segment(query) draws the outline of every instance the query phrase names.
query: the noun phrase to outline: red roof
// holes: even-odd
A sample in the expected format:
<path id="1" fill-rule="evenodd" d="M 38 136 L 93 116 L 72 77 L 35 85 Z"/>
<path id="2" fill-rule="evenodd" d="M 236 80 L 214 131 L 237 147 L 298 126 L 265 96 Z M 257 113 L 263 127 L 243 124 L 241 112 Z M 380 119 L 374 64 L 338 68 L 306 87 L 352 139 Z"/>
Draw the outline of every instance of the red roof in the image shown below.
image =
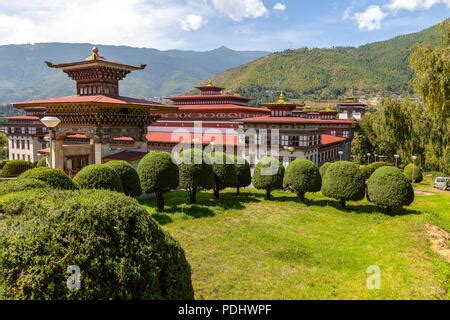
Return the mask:
<path id="1" fill-rule="evenodd" d="M 114 138 L 113 141 L 119 141 L 130 142 L 134 142 L 134 138 L 125 136 L 121 136 L 121 137 Z"/>
<path id="2" fill-rule="evenodd" d="M 40 154 L 49 154 L 50 152 L 50 148 L 46 148 L 36 151 Z"/>
<path id="3" fill-rule="evenodd" d="M 146 155 L 147 154 L 146 152 L 132 151 L 123 151 L 112 155 L 103 157 L 103 160 L 106 161 L 120 160 L 129 161 L 134 161 L 140 159 Z"/>
<path id="4" fill-rule="evenodd" d="M 161 103 L 151 101 L 143 99 L 137 99 L 128 97 L 118 96 L 92 95 L 80 96 L 72 96 L 53 98 L 41 100 L 35 100 L 20 102 L 13 103 L 13 105 L 18 107 L 39 104 L 72 103 L 89 103 L 110 104 L 133 105 L 140 105 L 151 106 L 166 107 L 172 109 L 172 107 L 162 105 Z"/>
<path id="5" fill-rule="evenodd" d="M 325 145 L 337 143 L 339 142 L 346 141 L 346 139 L 341 137 L 331 136 L 333 135 L 322 134 L 322 145 Z"/>
<path id="6" fill-rule="evenodd" d="M 12 120 L 40 120 L 40 118 L 36 116 L 27 116 L 23 115 L 25 116 L 18 116 L 4 117 L 5 119 Z"/>
<path id="7" fill-rule="evenodd" d="M 178 105 L 177 104 L 178 110 L 183 111 L 197 111 L 195 110 L 202 111 L 216 110 L 237 111 L 241 110 L 244 111 L 251 111 L 268 113 L 270 110 L 266 108 L 256 107 L 245 106 L 233 104 L 212 104 L 210 105 Z"/>
<path id="8" fill-rule="evenodd" d="M 194 137 L 195 138 L 193 134 L 173 134 L 169 132 L 151 132 L 147 134 L 147 141 L 155 143 L 170 143 L 174 144 L 183 143 L 190 143 Z M 202 140 L 202 144 L 207 145 L 214 141 L 218 145 L 232 145 L 234 146 L 238 144 L 238 135 L 223 135 L 205 134 L 201 135 Z"/>
<path id="9" fill-rule="evenodd" d="M 288 123 L 286 124 L 293 123 L 307 123 L 328 124 L 351 124 L 354 122 L 350 120 L 345 120 L 329 119 L 331 120 L 305 118 L 297 117 L 272 117 L 266 116 L 264 117 L 258 117 L 241 119 L 237 120 L 246 123 Z"/>
<path id="10" fill-rule="evenodd" d="M 232 99 L 244 101 L 249 101 L 253 99 L 243 97 L 238 95 L 222 94 L 218 94 L 216 95 L 212 94 L 210 95 L 189 95 L 181 96 L 167 97 L 165 98 L 173 101 L 182 100 L 205 100 L 205 101 L 213 99 L 215 100 L 220 99 Z"/>

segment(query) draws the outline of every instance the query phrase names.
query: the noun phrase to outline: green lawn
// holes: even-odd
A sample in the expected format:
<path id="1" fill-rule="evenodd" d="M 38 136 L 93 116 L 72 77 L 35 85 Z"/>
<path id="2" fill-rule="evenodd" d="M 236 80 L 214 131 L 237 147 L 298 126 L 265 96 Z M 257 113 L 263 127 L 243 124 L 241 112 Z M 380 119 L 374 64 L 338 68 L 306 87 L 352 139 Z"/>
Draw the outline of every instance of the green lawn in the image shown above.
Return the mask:
<path id="1" fill-rule="evenodd" d="M 166 195 L 167 211 L 157 214 L 152 200 L 143 205 L 182 245 L 185 250 L 193 272 L 193 282 L 197 299 L 450 299 L 450 265 L 430 250 L 424 223 L 434 223 L 450 232 L 450 194 L 433 190 L 429 187 L 430 179 L 416 187 L 426 195 L 418 195 L 412 206 L 393 215 L 387 215 L 381 210 L 366 201 L 350 203 L 347 210 L 340 209 L 335 202 L 318 194 L 310 195 L 306 205 L 298 202 L 294 194 L 274 191 L 275 201 L 265 201 L 263 192 L 250 189 L 244 191 L 238 198 L 232 190 L 224 192 L 221 201 L 215 201 L 210 193 L 200 193 L 197 205 L 186 205 L 187 195 L 181 191 Z M 366 270 L 371 264 L 381 267 L 381 289 L 369 290 L 366 285 Z"/>

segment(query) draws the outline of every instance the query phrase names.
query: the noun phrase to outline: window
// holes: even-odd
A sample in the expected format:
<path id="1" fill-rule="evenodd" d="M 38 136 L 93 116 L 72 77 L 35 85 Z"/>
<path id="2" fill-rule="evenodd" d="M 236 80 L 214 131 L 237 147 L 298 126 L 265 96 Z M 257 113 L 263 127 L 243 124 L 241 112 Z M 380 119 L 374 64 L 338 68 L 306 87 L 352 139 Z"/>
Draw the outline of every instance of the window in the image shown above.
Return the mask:
<path id="1" fill-rule="evenodd" d="M 27 155 L 27 161 L 30 162 L 31 162 L 31 160 L 30 155 Z"/>
<path id="2" fill-rule="evenodd" d="M 27 150 L 30 150 L 30 142 L 31 141 L 27 140 Z"/>
<path id="3" fill-rule="evenodd" d="M 343 134 L 344 139 L 345 138 L 349 138 L 350 134 L 349 135 L 349 131 L 344 131 Z"/>
<path id="4" fill-rule="evenodd" d="M 21 149 L 23 149 L 24 151 L 25 147 L 25 140 L 21 140 Z"/>
<path id="5" fill-rule="evenodd" d="M 20 140 L 16 140 L 16 149 L 20 149 Z"/>
<path id="6" fill-rule="evenodd" d="M 334 130 L 332 130 L 331 133 L 332 136 L 336 136 L 336 131 Z"/>
<path id="7" fill-rule="evenodd" d="M 26 128 L 25 127 L 21 127 L 21 133 L 24 134 L 26 133 Z"/>
<path id="8" fill-rule="evenodd" d="M 282 135 L 284 136 L 280 136 L 280 145 L 283 146 L 289 146 L 289 136 Z"/>
<path id="9" fill-rule="evenodd" d="M 36 134 L 36 128 L 35 127 L 31 127 L 30 129 L 29 127 L 29 133 L 32 134 Z"/>
<path id="10" fill-rule="evenodd" d="M 15 154 L 13 153 L 10 155 L 12 156 L 12 160 L 15 160 Z"/>

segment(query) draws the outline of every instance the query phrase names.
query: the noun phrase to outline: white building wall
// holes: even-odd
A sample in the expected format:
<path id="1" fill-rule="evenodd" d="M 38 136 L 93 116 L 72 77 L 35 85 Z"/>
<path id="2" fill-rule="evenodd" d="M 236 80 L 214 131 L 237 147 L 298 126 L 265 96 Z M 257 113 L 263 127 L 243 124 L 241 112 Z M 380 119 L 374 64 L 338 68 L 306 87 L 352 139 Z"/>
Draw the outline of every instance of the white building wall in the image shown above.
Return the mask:
<path id="1" fill-rule="evenodd" d="M 9 136 L 8 138 L 9 156 L 9 160 L 18 159 L 27 161 L 34 162 L 40 159 L 42 157 L 36 152 L 43 148 L 37 137 L 25 136 L 15 135 L 13 136 Z M 17 148 L 16 141 L 20 141 L 19 144 L 19 148 Z M 25 140 L 23 149 L 22 142 Z M 29 147 L 27 146 L 29 142 Z"/>

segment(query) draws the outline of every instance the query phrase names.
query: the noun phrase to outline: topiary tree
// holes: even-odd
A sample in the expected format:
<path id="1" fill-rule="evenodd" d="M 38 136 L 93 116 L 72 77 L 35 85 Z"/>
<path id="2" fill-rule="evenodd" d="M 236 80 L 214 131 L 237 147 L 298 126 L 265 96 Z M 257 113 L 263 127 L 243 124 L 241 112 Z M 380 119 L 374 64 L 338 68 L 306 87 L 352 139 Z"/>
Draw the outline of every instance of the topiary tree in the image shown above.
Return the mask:
<path id="1" fill-rule="evenodd" d="M 252 180 L 253 185 L 257 189 L 261 189 L 266 190 L 265 200 L 271 200 L 271 191 L 283 188 L 283 179 L 285 171 L 283 165 L 279 160 L 272 157 L 265 156 L 261 159 L 256 166 Z"/>
<path id="2" fill-rule="evenodd" d="M 385 166 L 376 170 L 369 179 L 367 184 L 368 194 L 372 202 L 378 205 L 386 208 L 389 213 L 393 209 L 410 205 L 414 200 L 414 191 L 411 184 L 401 171 L 394 167 Z"/>
<path id="3" fill-rule="evenodd" d="M 80 170 L 73 179 L 73 181 L 79 188 L 84 189 L 102 189 L 115 191 L 119 192 L 123 192 L 122 184 L 119 176 L 114 169 L 108 166 L 101 164 L 93 164 L 85 167 Z"/>
<path id="4" fill-rule="evenodd" d="M 33 164 L 24 160 L 9 160 L 4 166 L 2 170 L 2 172 L 3 176 L 10 177 L 14 177 L 19 175 L 28 170 L 33 168 Z"/>
<path id="5" fill-rule="evenodd" d="M 332 163 L 328 162 L 326 162 L 320 167 L 319 171 L 321 175 L 322 179 L 325 174 L 327 170 Z"/>
<path id="6" fill-rule="evenodd" d="M 0 196 L 5 195 L 11 193 L 22 191 L 35 189 L 50 188 L 48 184 L 43 181 L 42 181 L 35 179 L 12 179 L 14 180 L 10 180 L 3 182 L 0 183 Z"/>
<path id="7" fill-rule="evenodd" d="M 118 160 L 114 161 L 110 161 L 104 164 L 114 169 L 118 175 L 120 179 L 122 186 L 123 192 L 127 195 L 133 197 L 139 197 L 142 193 L 141 184 L 138 173 L 132 166 L 132 165 L 125 161 Z"/>
<path id="8" fill-rule="evenodd" d="M 346 201 L 350 200 L 355 201 L 362 200 L 365 195 L 365 181 L 357 165 L 351 162 L 345 161 L 340 161 L 332 164 L 328 169 L 322 181 L 322 192 L 324 196 L 339 200 L 340 204 L 345 208 Z"/>
<path id="9" fill-rule="evenodd" d="M 380 162 L 374 162 L 369 165 L 376 170 L 382 167 L 387 166 L 391 166 L 391 164 L 387 162 L 383 162 L 379 161 Z"/>
<path id="10" fill-rule="evenodd" d="M 305 193 L 310 192 L 317 192 L 321 190 L 321 184 L 322 182 L 320 173 L 318 167 L 312 162 L 308 160 L 302 160 L 298 159 L 290 163 L 287 168 L 284 177 L 283 183 L 283 187 L 297 193 L 301 201 L 303 202 L 305 198 Z"/>
<path id="11" fill-rule="evenodd" d="M 148 193 L 155 193 L 156 197 L 158 210 L 164 210 L 164 199 L 163 194 L 170 191 L 178 188 L 179 184 L 179 167 L 173 162 L 170 154 L 166 152 L 152 151 L 143 158 L 139 163 L 138 168 L 138 172 L 140 179 L 143 192 Z"/>
<path id="12" fill-rule="evenodd" d="M 202 188 L 205 189 L 213 189 L 215 185 L 214 173 L 211 165 L 206 163 L 204 159 L 202 150 L 194 148 L 192 149 L 185 150 L 180 153 L 180 157 L 184 159 L 182 163 L 179 164 L 179 174 L 180 188 L 188 191 L 191 205 L 196 202 L 196 195 L 198 190 Z"/>
<path id="13" fill-rule="evenodd" d="M 70 191 L 52 190 L 46 194 L 34 190 L 9 195 L 0 199 L 0 214 L 3 218 L 0 224 L 0 275 L 0 294 L 2 299 L 65 300 L 124 300 L 159 299 L 167 300 L 194 299 L 194 294 L 191 279 L 191 270 L 184 253 L 178 242 L 160 228 L 158 224 L 135 199 L 114 192 L 102 190 L 90 190 Z M 70 289 L 77 287 L 75 271 L 79 271 L 79 290 Z"/>
<path id="14" fill-rule="evenodd" d="M 47 157 L 43 157 L 37 161 L 35 167 L 39 168 L 40 167 L 47 167 Z"/>
<path id="15" fill-rule="evenodd" d="M 219 200 L 220 194 L 220 190 L 237 186 L 237 176 L 236 169 L 233 157 L 230 156 L 225 153 L 221 152 L 214 152 L 207 155 L 211 163 L 214 174 L 215 183 L 213 189 L 215 198 Z"/>
<path id="16" fill-rule="evenodd" d="M 421 168 L 412 164 L 408 164 L 404 169 L 404 174 L 407 179 L 411 182 L 415 183 L 419 183 L 423 181 L 423 176 L 421 170 Z"/>
<path id="17" fill-rule="evenodd" d="M 43 181 L 53 188 L 57 189 L 61 189 L 72 190 L 77 188 L 73 182 L 63 171 L 56 169 L 44 167 L 39 167 L 41 168 L 36 168 L 26 171 L 19 176 L 18 179 L 35 179 Z"/>
<path id="18" fill-rule="evenodd" d="M 237 179 L 237 193 L 239 196 L 240 192 L 240 188 L 245 187 L 243 188 L 248 187 L 251 183 L 252 178 L 251 173 L 250 165 L 249 165 L 248 161 L 243 158 L 239 157 L 235 157 L 235 163 Z"/>

